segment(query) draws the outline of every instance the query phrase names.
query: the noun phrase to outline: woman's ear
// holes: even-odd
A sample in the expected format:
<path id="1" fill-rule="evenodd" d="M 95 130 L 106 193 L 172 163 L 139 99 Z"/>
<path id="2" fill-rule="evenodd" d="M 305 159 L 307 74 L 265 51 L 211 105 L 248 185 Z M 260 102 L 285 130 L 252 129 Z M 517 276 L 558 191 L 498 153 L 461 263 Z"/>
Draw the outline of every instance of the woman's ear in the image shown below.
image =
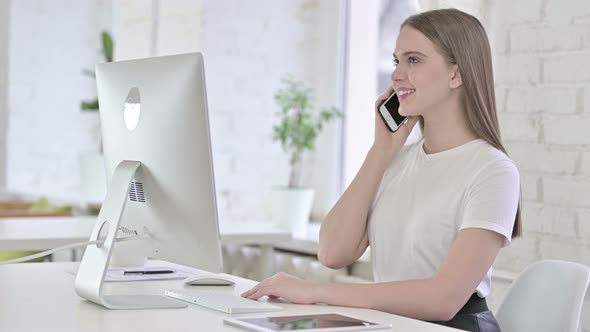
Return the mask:
<path id="1" fill-rule="evenodd" d="M 449 83 L 450 88 L 453 89 L 460 87 L 463 84 L 460 72 L 458 66 L 456 64 L 452 66 L 451 75 L 451 79 Z"/>

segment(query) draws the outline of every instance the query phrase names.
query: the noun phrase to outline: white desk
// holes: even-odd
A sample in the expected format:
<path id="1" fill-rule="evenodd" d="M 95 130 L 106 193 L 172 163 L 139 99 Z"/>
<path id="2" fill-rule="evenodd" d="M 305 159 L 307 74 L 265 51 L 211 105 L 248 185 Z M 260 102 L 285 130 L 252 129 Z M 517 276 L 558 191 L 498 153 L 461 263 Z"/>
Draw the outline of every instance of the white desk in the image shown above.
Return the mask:
<path id="1" fill-rule="evenodd" d="M 55 217 L 45 218 L 0 218 L 0 251 L 29 250 L 45 250 L 77 242 L 87 241 L 96 222 L 96 217 Z M 292 237 L 289 232 L 277 229 L 272 223 L 245 221 L 240 223 L 234 222 L 220 223 L 220 235 L 222 244 L 231 245 L 260 245 L 262 252 L 262 265 L 260 269 L 261 277 L 271 276 L 273 270 L 272 263 L 273 245 L 289 241 Z"/>
<path id="2" fill-rule="evenodd" d="M 67 272 L 75 269 L 77 263 L 30 263 L 0 266 L 0 331 L 53 332 L 117 332 L 188 331 L 193 332 L 208 331 L 245 331 L 236 327 L 223 325 L 222 318 L 256 316 L 261 314 L 228 315 L 220 312 L 190 304 L 188 308 L 178 309 L 123 310 L 117 311 L 103 308 L 78 297 L 74 289 L 74 275 Z M 449 328 L 372 310 L 318 305 L 280 304 L 286 310 L 268 315 L 292 315 L 316 313 L 337 313 L 373 321 L 393 324 L 391 331 L 401 332 L 406 331 L 434 332 L 459 331 Z M 165 281 L 147 281 L 127 283 L 105 283 L 106 293 L 139 293 L 162 294 L 165 289 L 191 288 L 182 284 L 182 280 L 169 280 Z M 223 287 L 200 287 L 198 288 L 232 293 L 238 295 L 255 285 L 254 281 L 234 277 L 237 282 L 235 286 Z M 156 265 L 169 264 L 160 262 L 152 262 Z"/>

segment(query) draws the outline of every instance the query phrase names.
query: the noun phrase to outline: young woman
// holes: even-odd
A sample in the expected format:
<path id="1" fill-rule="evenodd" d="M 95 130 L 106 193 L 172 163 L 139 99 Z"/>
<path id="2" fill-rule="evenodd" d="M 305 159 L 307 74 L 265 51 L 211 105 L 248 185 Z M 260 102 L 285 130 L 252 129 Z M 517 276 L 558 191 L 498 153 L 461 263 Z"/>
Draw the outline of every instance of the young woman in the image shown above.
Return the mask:
<path id="1" fill-rule="evenodd" d="M 521 232 L 519 172 L 502 145 L 496 113 L 490 46 L 484 28 L 474 16 L 452 9 L 426 12 L 410 17 L 402 24 L 394 55 L 395 68 L 392 74 L 392 84 L 376 103 L 376 107 L 394 91 L 400 96 L 400 114 L 412 117 L 396 133 L 389 132 L 379 115 L 375 115 L 375 138 L 363 164 L 353 181 L 321 225 L 319 260 L 329 268 L 342 268 L 355 262 L 370 245 L 375 284 L 345 284 L 308 282 L 283 273 L 264 280 L 242 295 L 255 300 L 263 296 L 280 297 L 295 303 L 321 303 L 374 309 L 472 331 L 500 331 L 497 323 L 484 300 L 490 293 L 492 265 L 499 251 Z M 404 146 L 410 131 L 419 121 L 424 136 L 418 143 Z"/>

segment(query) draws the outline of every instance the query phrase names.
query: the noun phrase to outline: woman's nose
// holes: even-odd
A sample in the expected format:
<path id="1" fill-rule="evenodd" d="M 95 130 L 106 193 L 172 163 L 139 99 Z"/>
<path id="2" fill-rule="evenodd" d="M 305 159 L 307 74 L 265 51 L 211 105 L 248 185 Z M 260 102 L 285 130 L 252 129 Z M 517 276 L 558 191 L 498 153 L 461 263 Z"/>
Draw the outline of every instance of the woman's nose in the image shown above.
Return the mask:
<path id="1" fill-rule="evenodd" d="M 391 74 L 391 79 L 393 82 L 403 80 L 405 75 L 405 74 L 398 64 Z"/>

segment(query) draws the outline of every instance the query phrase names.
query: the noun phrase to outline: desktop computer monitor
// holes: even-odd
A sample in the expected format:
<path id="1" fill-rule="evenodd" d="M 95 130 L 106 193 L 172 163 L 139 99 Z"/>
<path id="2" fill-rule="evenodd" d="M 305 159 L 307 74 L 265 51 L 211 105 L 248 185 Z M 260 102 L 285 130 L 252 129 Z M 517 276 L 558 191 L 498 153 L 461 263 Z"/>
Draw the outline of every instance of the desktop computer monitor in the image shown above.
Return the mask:
<path id="1" fill-rule="evenodd" d="M 105 273 L 110 261 L 117 237 L 138 236 L 137 240 L 128 241 L 146 256 L 169 261 L 213 272 L 221 272 L 222 261 L 214 180 L 203 59 L 200 53 L 186 54 L 100 64 L 96 68 L 103 144 L 109 187 L 90 240 L 102 238 L 107 234 L 103 245 L 88 245 L 76 278 L 76 290 L 81 297 L 113 309 L 171 307 L 180 307 L 177 301 L 160 296 L 134 295 L 102 295 L 102 289 Z"/>

